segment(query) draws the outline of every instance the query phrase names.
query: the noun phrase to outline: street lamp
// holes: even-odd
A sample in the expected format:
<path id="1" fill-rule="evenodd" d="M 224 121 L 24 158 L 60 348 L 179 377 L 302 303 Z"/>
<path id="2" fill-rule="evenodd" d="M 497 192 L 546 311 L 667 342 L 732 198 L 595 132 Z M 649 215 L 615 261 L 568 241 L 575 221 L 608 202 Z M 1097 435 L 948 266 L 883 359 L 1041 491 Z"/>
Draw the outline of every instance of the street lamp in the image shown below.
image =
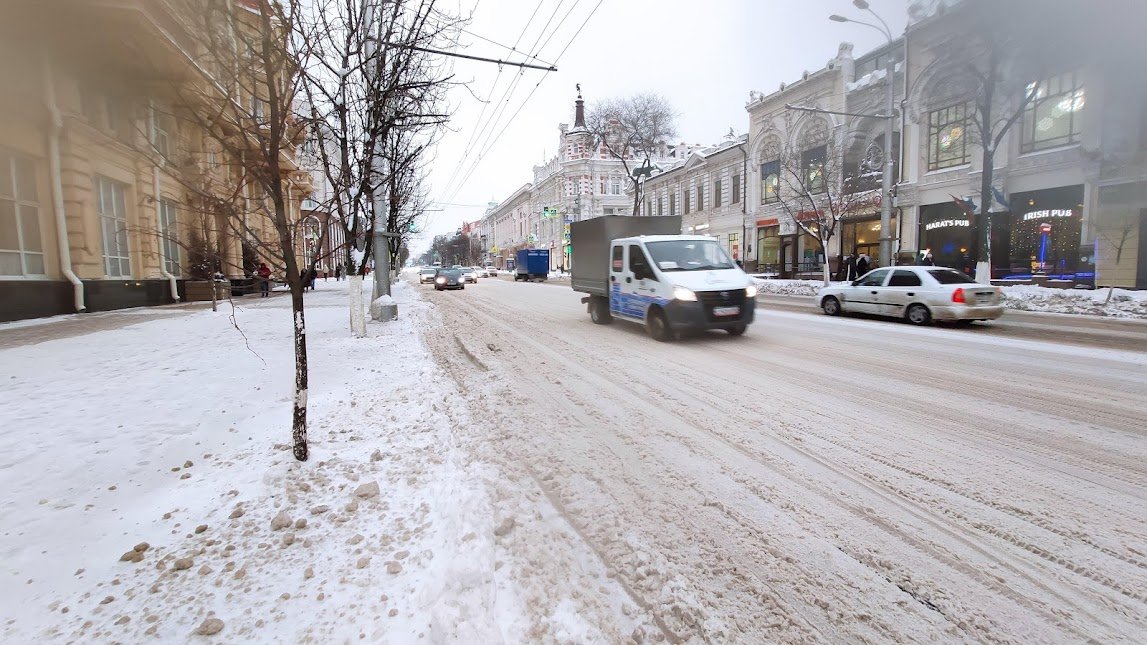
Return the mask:
<path id="1" fill-rule="evenodd" d="M 881 266 L 889 266 L 893 265 L 891 229 L 891 195 L 893 167 L 892 144 L 895 109 L 894 95 L 895 61 L 889 54 L 886 64 L 886 79 L 887 83 L 885 133 L 885 166 L 882 179 L 881 213 L 880 258 Z M 863 25 L 875 29 L 887 38 L 890 53 L 894 38 L 886 22 L 871 8 L 866 0 L 853 0 L 853 5 L 858 9 L 869 12 L 879 21 L 881 26 L 835 14 L 828 17 L 831 21 L 843 23 L 850 22 Z"/>

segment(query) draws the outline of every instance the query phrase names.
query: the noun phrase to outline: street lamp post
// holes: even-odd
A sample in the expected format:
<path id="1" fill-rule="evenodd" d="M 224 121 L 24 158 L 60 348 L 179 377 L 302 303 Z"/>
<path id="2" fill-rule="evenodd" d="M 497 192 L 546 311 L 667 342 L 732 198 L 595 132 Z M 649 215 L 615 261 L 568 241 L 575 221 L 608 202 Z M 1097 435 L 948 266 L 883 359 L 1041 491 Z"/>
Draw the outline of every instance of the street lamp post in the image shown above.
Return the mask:
<path id="1" fill-rule="evenodd" d="M 886 96 L 885 143 L 884 149 L 885 161 L 882 179 L 881 210 L 880 260 L 881 266 L 890 266 L 894 264 L 892 255 L 891 198 L 893 167 L 892 141 L 894 128 L 895 103 L 894 94 L 895 61 L 889 54 L 886 64 L 886 76 L 887 92 Z M 854 6 L 870 13 L 880 22 L 880 26 L 834 14 L 829 19 L 835 22 L 850 22 L 867 26 L 875 29 L 886 36 L 891 54 L 891 46 L 894 40 L 886 22 L 871 8 L 866 0 L 853 0 Z"/>

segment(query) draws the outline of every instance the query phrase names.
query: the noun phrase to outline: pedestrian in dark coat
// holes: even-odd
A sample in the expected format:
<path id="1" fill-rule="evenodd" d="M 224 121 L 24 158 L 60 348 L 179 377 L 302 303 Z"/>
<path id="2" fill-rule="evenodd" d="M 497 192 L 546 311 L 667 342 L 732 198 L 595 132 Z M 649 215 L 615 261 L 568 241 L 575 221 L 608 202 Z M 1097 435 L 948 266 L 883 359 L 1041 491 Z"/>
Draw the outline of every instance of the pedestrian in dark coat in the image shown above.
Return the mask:
<path id="1" fill-rule="evenodd" d="M 860 254 L 856 261 L 855 270 L 856 268 L 856 276 L 859 277 L 865 275 L 869 270 L 871 261 L 867 254 Z"/>
<path id="2" fill-rule="evenodd" d="M 843 281 L 853 281 L 857 276 L 856 256 L 855 253 L 850 253 L 842 260 L 839 272 L 839 279 Z"/>
<path id="3" fill-rule="evenodd" d="M 261 261 L 256 273 L 259 279 L 261 293 L 261 297 L 269 297 L 271 272 L 270 268 L 263 262 Z"/>
<path id="4" fill-rule="evenodd" d="M 926 266 L 935 266 L 935 262 L 931 252 L 926 252 L 925 257 L 921 260 L 920 264 Z"/>

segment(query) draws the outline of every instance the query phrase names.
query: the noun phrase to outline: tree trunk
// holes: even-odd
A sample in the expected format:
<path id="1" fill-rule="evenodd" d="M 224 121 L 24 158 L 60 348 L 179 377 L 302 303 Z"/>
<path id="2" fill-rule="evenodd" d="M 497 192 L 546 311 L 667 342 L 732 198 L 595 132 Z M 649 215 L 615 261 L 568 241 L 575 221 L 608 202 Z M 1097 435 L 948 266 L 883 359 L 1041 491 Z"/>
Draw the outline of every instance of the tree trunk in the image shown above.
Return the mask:
<path id="1" fill-rule="evenodd" d="M 293 456 L 299 461 L 306 461 L 308 457 L 307 426 L 307 403 L 309 379 L 302 283 L 297 280 L 292 280 L 292 293 L 293 333 L 295 356 L 295 396 L 292 419 Z"/>
<path id="2" fill-rule="evenodd" d="M 994 168 L 994 153 L 986 143 L 983 147 L 982 161 L 983 165 L 980 194 L 980 213 L 977 224 L 976 255 L 976 281 L 982 284 L 990 284 L 992 275 L 991 260 L 991 240 L 992 226 L 990 208 L 993 199 L 992 190 L 992 184 Z"/>
<path id="3" fill-rule="evenodd" d="M 641 196 L 640 183 L 634 180 L 634 202 L 632 212 L 633 217 L 639 215 L 640 202 Z"/>

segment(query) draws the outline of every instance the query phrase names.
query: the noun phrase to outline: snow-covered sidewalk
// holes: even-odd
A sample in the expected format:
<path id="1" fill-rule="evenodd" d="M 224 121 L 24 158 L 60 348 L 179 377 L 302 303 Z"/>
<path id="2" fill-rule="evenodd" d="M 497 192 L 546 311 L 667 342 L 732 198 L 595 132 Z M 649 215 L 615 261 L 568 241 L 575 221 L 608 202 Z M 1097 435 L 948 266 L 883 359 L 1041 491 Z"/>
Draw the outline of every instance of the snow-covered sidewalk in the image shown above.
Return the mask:
<path id="1" fill-rule="evenodd" d="M 1108 288 L 1094 290 L 1076 289 L 1071 290 L 1027 285 L 1002 286 L 1002 302 L 1008 309 L 1054 313 L 1147 319 L 1147 291 L 1114 289 L 1108 302 Z M 767 279 L 755 274 L 752 279 L 762 294 L 811 297 L 816 295 L 823 284 L 820 280 L 791 280 Z"/>
<path id="2" fill-rule="evenodd" d="M 453 433 L 470 422 L 454 385 L 435 365 L 418 333 L 436 314 L 409 284 L 395 288 L 401 318 L 387 325 L 371 325 L 367 340 L 349 336 L 346 283 L 329 281 L 306 295 L 310 366 L 310 461 L 299 464 L 289 451 L 293 363 L 288 298 L 244 299 L 235 312 L 236 331 L 226 302 L 220 312 L 184 310 L 129 326 L 0 350 L 0 374 L 6 393 L 0 408 L 0 438 L 7 448 L 0 457 L 4 526 L 0 538 L 0 632 L 5 642 L 189 640 L 213 634 L 219 642 L 259 641 L 486 642 L 519 639 L 528 626 L 523 605 L 506 585 L 510 567 L 500 571 L 496 507 L 485 484 L 493 475 L 458 448 Z"/>

